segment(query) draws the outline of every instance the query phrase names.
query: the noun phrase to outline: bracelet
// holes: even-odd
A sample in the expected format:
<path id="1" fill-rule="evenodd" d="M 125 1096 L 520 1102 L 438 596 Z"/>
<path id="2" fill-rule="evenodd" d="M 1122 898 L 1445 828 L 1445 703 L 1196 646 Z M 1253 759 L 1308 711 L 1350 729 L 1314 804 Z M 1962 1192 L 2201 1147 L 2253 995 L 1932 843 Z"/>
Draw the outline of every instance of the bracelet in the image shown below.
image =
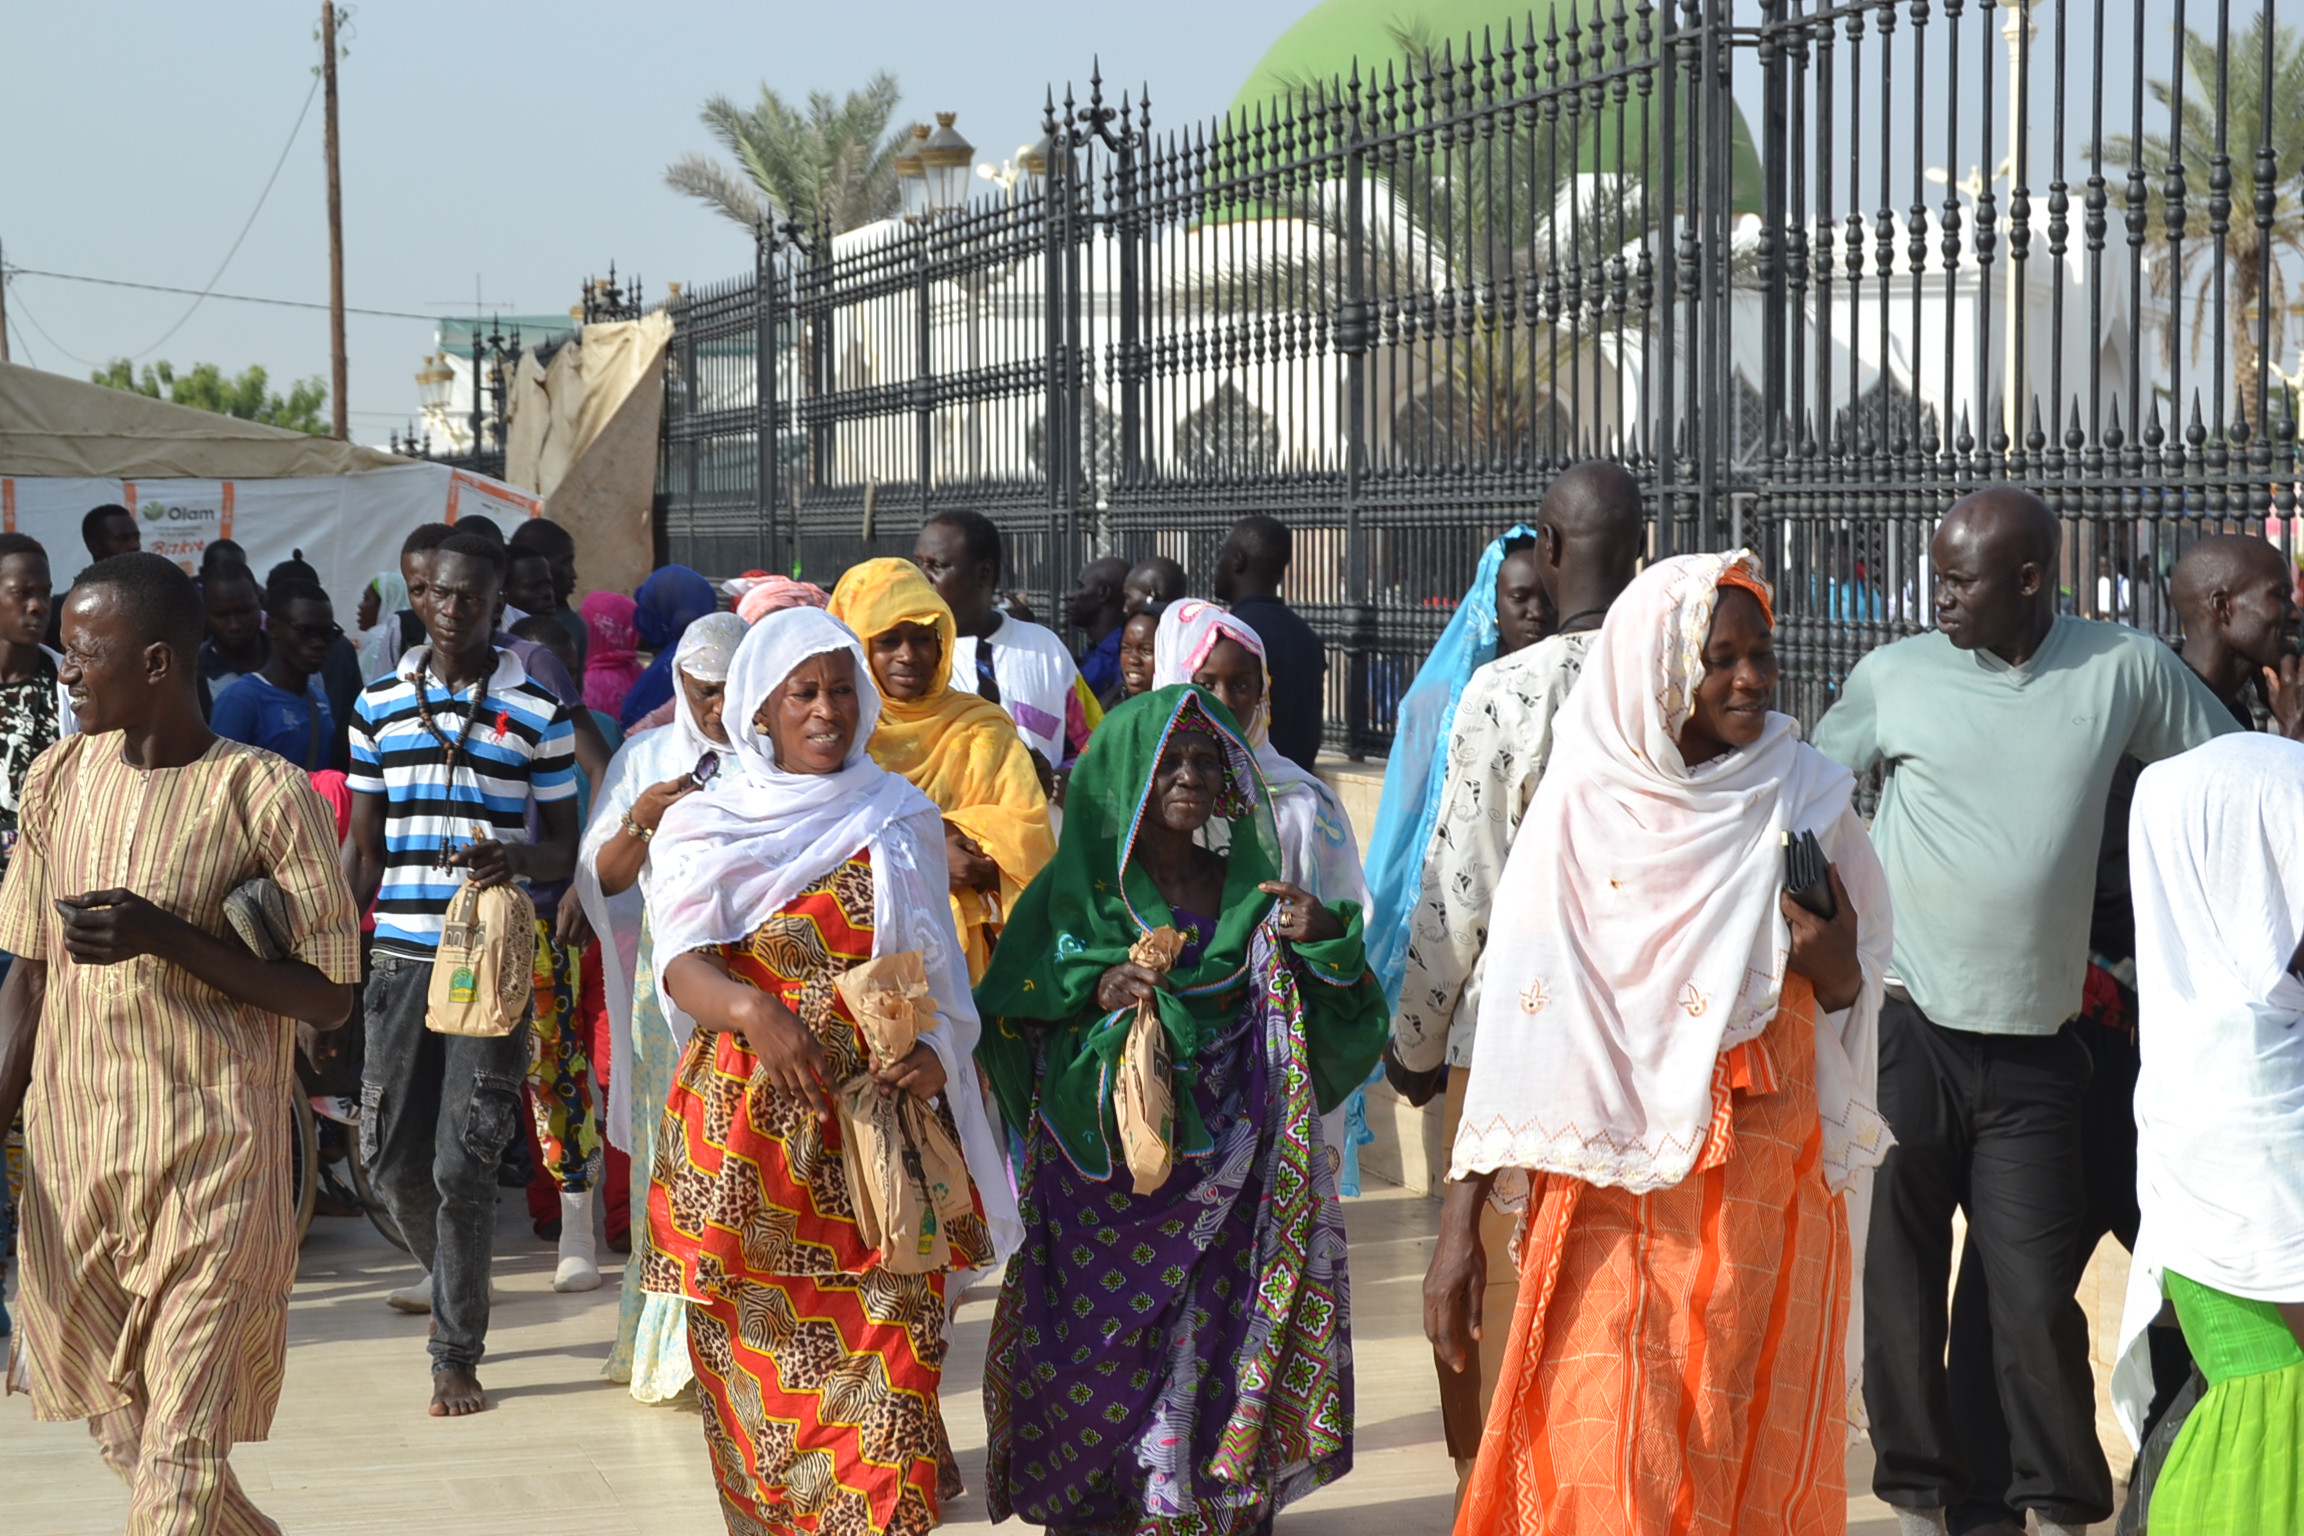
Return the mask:
<path id="1" fill-rule="evenodd" d="M 645 843 L 653 839 L 654 829 L 641 827 L 628 813 L 622 819 L 621 829 L 624 833 Z"/>

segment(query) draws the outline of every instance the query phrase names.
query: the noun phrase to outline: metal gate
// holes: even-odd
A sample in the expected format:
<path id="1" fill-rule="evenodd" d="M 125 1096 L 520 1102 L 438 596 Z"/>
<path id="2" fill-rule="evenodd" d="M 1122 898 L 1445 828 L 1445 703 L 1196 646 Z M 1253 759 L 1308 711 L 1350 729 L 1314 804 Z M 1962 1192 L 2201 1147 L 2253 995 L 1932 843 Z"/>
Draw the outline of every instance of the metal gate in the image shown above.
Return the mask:
<path id="1" fill-rule="evenodd" d="M 1625 462 L 1650 494 L 1655 552 L 1752 544 L 1778 581 L 1787 707 L 1812 720 L 1862 650 L 1927 622 L 1926 535 L 1951 499 L 1979 483 L 2020 480 L 2066 517 L 2065 606 L 2168 632 L 2166 573 L 2204 527 L 2254 528 L 2291 547 L 2297 473 L 2290 286 L 2304 250 L 2304 47 L 2263 4 L 2188 18 L 2183 0 L 2019 4 L 1567 1 L 1295 93 L 1241 119 L 1157 129 L 1141 94 L 1047 101 L 1044 174 L 951 212 L 848 232 L 765 230 L 754 272 L 676 300 L 659 505 L 668 555 L 712 573 L 777 567 L 827 584 L 859 557 L 908 553 L 921 519 L 947 506 L 988 512 L 1007 532 L 1012 584 L 1052 611 L 1084 558 L 1169 553 L 1204 578 L 1226 527 L 1249 511 L 1287 521 L 1297 546 L 1287 594 L 1330 645 L 1330 742 L 1356 754 L 1383 750 L 1398 697 L 1494 533 L 1527 515 L 1563 465 L 1596 454 Z"/>

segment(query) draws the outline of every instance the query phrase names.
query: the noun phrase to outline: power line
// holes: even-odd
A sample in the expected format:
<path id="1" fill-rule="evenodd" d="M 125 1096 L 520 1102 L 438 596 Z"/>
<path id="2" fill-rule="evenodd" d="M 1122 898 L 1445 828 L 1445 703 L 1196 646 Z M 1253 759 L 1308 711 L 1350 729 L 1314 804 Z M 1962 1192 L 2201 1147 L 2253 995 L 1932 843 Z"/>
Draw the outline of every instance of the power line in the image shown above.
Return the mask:
<path id="1" fill-rule="evenodd" d="M 309 310 L 328 311 L 328 304 L 232 294 L 42 270 L 10 265 L 4 269 L 7 277 L 28 276 L 229 301 Z M 461 318 L 436 314 L 347 307 L 346 313 L 366 316 L 434 321 Z"/>
<path id="2" fill-rule="evenodd" d="M 106 365 L 81 357 L 63 348 L 45 329 L 24 305 L 19 292 L 16 298 L 15 313 L 20 315 L 53 347 L 64 356 L 87 367 L 100 368 Z M 4 280 L 5 274 L 0 272 L 0 280 Z"/>
<path id="3" fill-rule="evenodd" d="M 200 290 L 182 316 L 155 342 L 133 356 L 132 361 L 147 356 L 163 345 L 188 321 L 210 294 L 241 247 L 266 201 L 299 135 L 313 100 L 321 85 L 321 78 L 316 75 L 289 136 L 256 202 L 238 235 L 204 288 Z"/>

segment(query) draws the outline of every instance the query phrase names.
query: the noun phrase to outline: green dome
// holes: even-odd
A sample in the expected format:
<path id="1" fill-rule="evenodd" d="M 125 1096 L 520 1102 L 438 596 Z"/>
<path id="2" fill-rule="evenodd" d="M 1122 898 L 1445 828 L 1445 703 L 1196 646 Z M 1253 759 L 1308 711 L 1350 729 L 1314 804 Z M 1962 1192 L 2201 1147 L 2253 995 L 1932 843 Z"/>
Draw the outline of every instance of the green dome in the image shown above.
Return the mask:
<path id="1" fill-rule="evenodd" d="M 1274 41 L 1247 79 L 1230 107 L 1236 121 L 1247 121 L 1260 106 L 1269 115 L 1276 100 L 1317 84 L 1348 79 L 1356 63 L 1364 84 L 1407 58 L 1404 38 L 1437 52 L 1445 45 L 1461 59 L 1467 37 L 1476 51 L 1484 42 L 1500 50 L 1508 24 L 1517 43 L 1532 26 L 1539 37 L 1555 14 L 1564 35 L 1575 3 L 1544 0 L 1512 7 L 1503 0 L 1323 0 Z M 1761 212 L 1761 170 L 1754 142 L 1741 110 L 1732 104 L 1732 208 L 1737 214 Z M 1577 170 L 1610 171 L 1617 169 L 1612 103 L 1587 122 L 1608 125 L 1595 136 L 1589 128 Z M 1636 97 L 1624 105 L 1624 162 L 1635 173 L 1643 163 L 1639 143 L 1640 107 Z M 1652 101 L 1648 109 L 1651 133 L 1662 134 L 1661 101 Z"/>

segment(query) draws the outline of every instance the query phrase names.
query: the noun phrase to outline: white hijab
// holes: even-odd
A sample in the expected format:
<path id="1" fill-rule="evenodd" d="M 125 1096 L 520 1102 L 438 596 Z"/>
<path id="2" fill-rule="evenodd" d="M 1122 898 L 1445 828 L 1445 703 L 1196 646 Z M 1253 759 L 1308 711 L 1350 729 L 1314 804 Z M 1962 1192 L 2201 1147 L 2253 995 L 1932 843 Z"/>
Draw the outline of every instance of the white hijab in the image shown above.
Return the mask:
<path id="1" fill-rule="evenodd" d="M 1890 1139 L 1875 1106 L 1877 1014 L 1890 953 L 1889 901 L 1882 868 L 1850 803 L 1851 775 L 1800 741 L 1791 718 L 1771 712 L 1758 742 L 1689 769 L 1676 742 L 1692 711 L 1719 583 L 1733 569 L 1757 584 L 1757 559 L 1742 552 L 1667 558 L 1649 566 L 1614 604 L 1558 720 L 1552 760 L 1515 840 L 1493 904 L 1478 1033 L 1451 1176 L 1523 1167 L 1644 1193 L 1674 1186 L 1689 1173 L 1706 1137 L 1716 1056 L 1763 1031 L 1778 1009 L 1790 937 L 1780 910 L 1784 831 L 1816 831 L 1859 912 L 1863 990 L 1851 1009 L 1817 1018 L 1816 1073 L 1825 1170 L 1834 1191 L 1848 1191 L 1885 1153 Z"/>
<path id="2" fill-rule="evenodd" d="M 601 942 L 602 983 L 611 1030 L 611 1072 L 605 1128 L 610 1142 L 622 1150 L 630 1150 L 632 1016 L 644 907 L 641 888 L 637 883 L 612 898 L 601 889 L 596 862 L 640 794 L 649 788 L 693 770 L 706 750 L 719 755 L 725 773 L 734 748 L 705 735 L 676 676 L 674 724 L 629 737 L 611 760 L 593 804 L 580 846 L 575 877 L 576 894 Z M 675 649 L 674 670 L 699 682 L 723 682 L 745 627 L 735 614 L 713 614 L 690 625 Z"/>
<path id="3" fill-rule="evenodd" d="M 1350 820 L 1331 787 L 1277 751 L 1269 743 L 1271 681 L 1264 644 L 1250 625 L 1211 603 L 1190 599 L 1169 604 L 1155 628 L 1153 688 L 1192 683 L 1217 641 L 1229 638 L 1253 654 L 1263 672 L 1264 688 L 1250 719 L 1238 722 L 1255 752 L 1257 765 L 1268 785 L 1281 855 L 1281 878 L 1301 885 L 1324 903 L 1352 901 L 1366 911 L 1369 901 L 1363 865 Z"/>
<path id="4" fill-rule="evenodd" d="M 2141 1065 L 2135 1096 L 2140 1222 L 2114 1385 L 2115 1401 L 2133 1439 L 2152 1391 L 2143 1331 L 2160 1309 L 2164 1270 L 2238 1297 L 2267 1302 L 2304 1302 L 2304 982 L 2288 969 L 2304 931 L 2304 745 L 2263 734 L 2231 734 L 2144 770 L 2132 806 L 2129 846 L 2137 945 Z"/>
<path id="5" fill-rule="evenodd" d="M 717 793 L 687 797 L 668 811 L 654 840 L 644 879 L 652 922 L 660 999 L 670 1019 L 677 1015 L 661 981 L 673 958 L 707 947 L 740 942 L 803 890 L 860 850 L 868 851 L 873 866 L 875 954 L 919 950 L 941 1019 L 924 1037 L 945 1065 L 948 1103 L 1000 1257 L 1020 1242 L 1021 1230 L 972 1060 L 980 1028 L 947 895 L 949 882 L 942 818 L 935 805 L 904 779 L 874 764 L 866 748 L 882 707 L 863 648 L 853 633 L 823 610 L 802 606 L 769 614 L 746 634 L 731 663 L 722 716 L 734 744 L 733 770 Z M 777 765 L 772 741 L 753 723 L 761 704 L 805 659 L 834 651 L 851 654 L 860 709 L 859 727 L 841 768 L 827 774 L 788 774 Z"/>

